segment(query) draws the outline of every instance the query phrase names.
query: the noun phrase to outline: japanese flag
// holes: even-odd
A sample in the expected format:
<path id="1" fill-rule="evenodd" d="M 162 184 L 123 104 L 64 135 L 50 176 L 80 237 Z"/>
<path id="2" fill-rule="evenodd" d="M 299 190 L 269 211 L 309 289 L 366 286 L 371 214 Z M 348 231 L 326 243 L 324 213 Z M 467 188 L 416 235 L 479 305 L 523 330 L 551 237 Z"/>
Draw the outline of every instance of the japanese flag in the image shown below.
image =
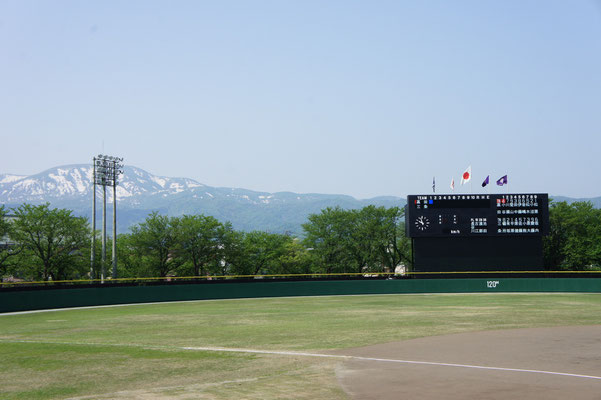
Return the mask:
<path id="1" fill-rule="evenodd" d="M 463 172 L 461 182 L 462 185 L 470 181 L 471 177 L 471 166 L 467 166 L 469 167 Z"/>

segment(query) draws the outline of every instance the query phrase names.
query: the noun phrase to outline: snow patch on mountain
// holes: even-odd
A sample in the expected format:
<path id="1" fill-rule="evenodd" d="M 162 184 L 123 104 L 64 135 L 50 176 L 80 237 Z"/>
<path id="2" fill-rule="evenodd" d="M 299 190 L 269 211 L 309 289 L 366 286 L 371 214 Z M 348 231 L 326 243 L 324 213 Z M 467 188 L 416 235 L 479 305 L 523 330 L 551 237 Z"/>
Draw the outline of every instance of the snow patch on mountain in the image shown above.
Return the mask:
<path id="1" fill-rule="evenodd" d="M 163 188 L 164 188 L 167 181 L 166 179 L 159 177 L 154 176 L 150 178 L 153 181 Z"/>
<path id="2" fill-rule="evenodd" d="M 27 177 L 26 175 L 18 175 L 4 174 L 0 174 L 0 184 L 14 182 Z"/>

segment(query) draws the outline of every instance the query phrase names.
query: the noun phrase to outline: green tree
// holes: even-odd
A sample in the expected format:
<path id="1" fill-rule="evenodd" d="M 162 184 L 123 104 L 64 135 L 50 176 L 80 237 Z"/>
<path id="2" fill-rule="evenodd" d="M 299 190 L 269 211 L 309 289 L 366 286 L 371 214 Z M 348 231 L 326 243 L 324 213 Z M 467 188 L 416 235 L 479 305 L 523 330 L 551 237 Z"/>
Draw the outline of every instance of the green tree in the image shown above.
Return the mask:
<path id="1" fill-rule="evenodd" d="M 283 255 L 285 250 L 284 245 L 293 240 L 288 236 L 280 234 L 276 234 L 260 231 L 252 231 L 244 235 L 242 244 L 243 246 L 243 252 L 244 262 L 239 265 L 243 266 L 240 274 L 254 275 L 275 273 L 279 268 L 279 258 Z"/>
<path id="2" fill-rule="evenodd" d="M 10 265 L 9 261 L 15 258 L 14 256 L 18 255 L 20 251 L 20 247 L 13 245 L 7 245 L 13 235 L 13 227 L 7 218 L 8 214 L 3 204 L 0 208 L 0 278 L 8 269 Z"/>
<path id="3" fill-rule="evenodd" d="M 151 269 L 138 254 L 138 250 L 136 247 L 135 237 L 131 234 L 120 234 L 117 241 L 118 275 L 120 278 L 153 277 L 153 272 Z"/>
<path id="4" fill-rule="evenodd" d="M 210 266 L 215 267 L 221 260 L 223 256 L 223 238 L 225 226 L 212 216 L 196 215 L 185 215 L 180 218 L 177 234 L 177 250 L 183 261 L 189 263 L 192 267 L 192 271 L 195 276 L 204 275 L 211 269 Z"/>
<path id="5" fill-rule="evenodd" d="M 376 270 L 378 241 L 382 235 L 380 222 L 376 207 L 372 205 L 359 210 L 352 210 L 346 211 L 345 222 L 343 226 L 346 230 L 341 236 L 345 239 L 342 244 L 346 252 L 350 257 L 350 264 L 353 272 L 360 273 L 369 270 Z"/>
<path id="6" fill-rule="evenodd" d="M 13 238 L 23 250 L 19 260 L 28 262 L 32 277 L 45 280 L 61 280 L 81 277 L 87 270 L 86 250 L 90 243 L 90 231 L 86 218 L 72 216 L 72 211 L 63 209 L 51 209 L 48 203 L 37 206 L 25 204 L 15 209 L 15 220 L 13 224 Z"/>
<path id="7" fill-rule="evenodd" d="M 546 266 L 550 268 L 562 268 L 572 270 L 587 270 L 593 268 L 599 268 L 601 264 L 601 210 L 594 208 L 591 202 L 576 202 L 569 204 L 565 202 L 552 202 L 549 210 L 550 214 L 550 231 L 548 236 L 544 238 L 544 256 Z"/>
<path id="8" fill-rule="evenodd" d="M 348 266 L 350 263 L 350 258 L 347 250 L 348 246 L 350 229 L 349 222 L 349 212 L 338 207 L 332 208 L 323 209 L 319 214 L 311 214 L 308 218 L 308 222 L 302 225 L 305 235 L 304 243 L 307 248 L 311 249 L 311 253 L 316 271 L 324 273 L 335 273 L 348 272 Z"/>
<path id="9" fill-rule="evenodd" d="M 370 205 L 358 210 L 348 210 L 348 240 L 344 244 L 352 258 L 353 270 L 358 273 L 367 272 L 385 272 L 385 270 L 394 271 L 395 267 L 403 261 L 409 261 L 407 250 L 410 246 L 403 234 L 404 226 L 404 210 L 397 207 L 387 208 Z"/>
<path id="10" fill-rule="evenodd" d="M 404 221 L 405 215 L 405 209 L 398 207 L 391 207 L 391 208 L 379 210 L 383 213 L 382 226 L 382 237 L 379 243 L 379 253 L 382 260 L 382 264 L 390 272 L 394 272 L 395 268 L 401 264 L 410 265 L 411 261 L 411 243 L 409 238 L 405 234 L 405 225 Z"/>
<path id="11" fill-rule="evenodd" d="M 544 248 L 544 263 L 547 268 L 552 269 L 560 268 L 565 258 L 565 246 L 569 236 L 568 234 L 567 217 L 571 212 L 570 207 L 567 202 L 551 202 L 549 209 L 549 235 L 543 238 Z"/>
<path id="12" fill-rule="evenodd" d="M 583 270 L 601 266 L 601 214 L 600 210 L 594 208 L 591 202 L 576 202 L 571 204 L 572 212 L 567 221 L 569 232 L 569 236 L 564 248 L 565 254 L 564 266 L 573 269 L 578 269 Z"/>
<path id="13" fill-rule="evenodd" d="M 215 268 L 209 272 L 215 275 L 242 275 L 247 273 L 245 266 L 246 261 L 244 251 L 244 233 L 233 229 L 230 223 L 224 224 L 224 228 L 220 240 L 222 244 L 222 257 L 219 262 L 211 267 Z"/>
<path id="14" fill-rule="evenodd" d="M 278 262 L 275 267 L 271 272 L 275 274 L 310 274 L 314 272 L 312 268 L 312 254 L 295 237 L 290 240 L 285 242 L 282 247 Z"/>
<path id="15" fill-rule="evenodd" d="M 129 245 L 134 254 L 139 258 L 144 270 L 154 276 L 164 277 L 173 272 L 183 263 L 177 255 L 177 243 L 179 223 L 179 219 L 174 217 L 169 217 L 161 215 L 157 212 L 153 212 L 147 217 L 145 221 L 131 228 L 131 235 Z"/>
<path id="16" fill-rule="evenodd" d="M 305 233 L 305 245 L 312 250 L 314 262 L 324 266 L 320 269 L 325 273 L 340 272 L 349 272 L 362 273 L 370 271 L 377 272 L 388 270 L 393 271 L 396 266 L 403 262 L 407 263 L 410 259 L 410 246 L 409 241 L 404 234 L 404 210 L 398 207 L 388 208 L 370 205 L 358 210 L 343 210 L 339 208 L 327 208 L 319 214 L 313 214 L 309 216 L 309 222 L 303 225 Z"/>

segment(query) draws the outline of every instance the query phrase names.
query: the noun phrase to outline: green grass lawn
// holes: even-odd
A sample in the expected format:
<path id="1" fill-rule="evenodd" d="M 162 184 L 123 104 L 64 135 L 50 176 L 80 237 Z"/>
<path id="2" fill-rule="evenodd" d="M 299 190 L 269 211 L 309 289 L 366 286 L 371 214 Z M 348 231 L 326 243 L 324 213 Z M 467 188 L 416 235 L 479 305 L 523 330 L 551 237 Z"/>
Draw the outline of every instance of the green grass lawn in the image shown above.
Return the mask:
<path id="1" fill-rule="evenodd" d="M 183 346 L 227 347 L 273 350 L 322 351 L 369 345 L 426 336 L 483 330 L 557 326 L 601 324 L 601 294 L 454 294 L 450 295 L 401 295 L 286 298 L 206 301 L 75 310 L 0 316 L 0 399 L 45 399 L 68 398 L 105 399 L 122 398 L 209 399 L 346 398 L 335 379 L 336 360 L 288 356 L 181 350 Z"/>

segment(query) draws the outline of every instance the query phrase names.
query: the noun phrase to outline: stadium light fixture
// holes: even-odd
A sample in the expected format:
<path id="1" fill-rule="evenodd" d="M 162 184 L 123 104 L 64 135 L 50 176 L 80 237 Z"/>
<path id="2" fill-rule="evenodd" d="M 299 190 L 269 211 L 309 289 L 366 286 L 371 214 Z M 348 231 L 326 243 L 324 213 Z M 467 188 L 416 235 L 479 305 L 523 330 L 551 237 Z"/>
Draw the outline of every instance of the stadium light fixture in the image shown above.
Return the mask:
<path id="1" fill-rule="evenodd" d="M 92 279 L 94 275 L 95 259 L 95 240 L 96 236 L 95 232 L 96 212 L 96 185 L 102 186 L 103 190 L 103 216 L 102 239 L 101 280 L 103 283 L 106 276 L 106 186 L 112 186 L 113 190 L 113 225 L 112 256 L 112 277 L 116 279 L 117 275 L 116 240 L 116 186 L 118 185 L 119 177 L 124 172 L 123 158 L 101 154 L 93 158 L 93 202 L 92 231 L 93 229 L 91 256 L 91 267 L 90 274 Z"/>

